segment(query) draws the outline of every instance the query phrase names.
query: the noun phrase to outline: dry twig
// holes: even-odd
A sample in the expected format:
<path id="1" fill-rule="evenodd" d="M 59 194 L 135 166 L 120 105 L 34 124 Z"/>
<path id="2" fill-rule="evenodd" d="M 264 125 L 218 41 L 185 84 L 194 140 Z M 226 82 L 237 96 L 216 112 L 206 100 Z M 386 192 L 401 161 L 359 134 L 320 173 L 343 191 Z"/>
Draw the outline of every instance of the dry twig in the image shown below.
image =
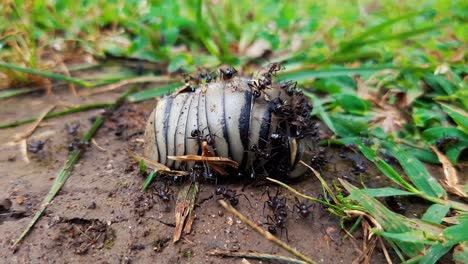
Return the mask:
<path id="1" fill-rule="evenodd" d="M 307 263 L 315 263 L 315 262 L 298 251 L 288 245 L 270 233 L 264 230 L 260 227 L 248 219 L 238 211 L 230 205 L 228 205 L 225 201 L 221 200 L 217 201 L 228 211 L 233 214 L 243 222 L 245 223 L 256 232 L 263 236 L 266 239 L 276 244 L 285 250 Z"/>

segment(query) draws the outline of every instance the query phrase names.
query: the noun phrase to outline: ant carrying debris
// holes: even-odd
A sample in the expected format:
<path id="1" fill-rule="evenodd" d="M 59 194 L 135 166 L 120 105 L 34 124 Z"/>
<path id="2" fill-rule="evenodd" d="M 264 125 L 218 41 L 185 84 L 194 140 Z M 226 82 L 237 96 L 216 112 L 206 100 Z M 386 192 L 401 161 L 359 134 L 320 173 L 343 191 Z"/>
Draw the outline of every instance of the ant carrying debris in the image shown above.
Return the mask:
<path id="1" fill-rule="evenodd" d="M 302 204 L 296 196 L 295 199 L 296 202 L 294 206 L 299 210 L 297 210 L 299 214 L 302 218 L 306 218 L 313 213 L 310 210 L 310 209 L 313 205 L 314 204 L 308 205 L 302 201 Z"/>
<path id="2" fill-rule="evenodd" d="M 215 190 L 215 195 L 217 195 L 221 197 L 217 200 L 222 199 L 223 199 L 227 201 L 234 207 L 238 205 L 239 204 L 239 200 L 237 197 L 241 196 L 241 195 L 245 197 L 251 207 L 252 207 L 250 201 L 246 195 L 242 193 L 241 194 L 237 194 L 236 190 L 234 190 L 224 187 L 217 187 Z"/>
<path id="3" fill-rule="evenodd" d="M 206 141 L 209 146 L 213 147 L 215 144 L 215 138 L 211 134 L 207 134 L 205 137 L 203 134 L 200 130 L 196 129 L 193 129 L 191 132 L 191 139 L 198 139 L 200 143 L 204 141 Z"/>

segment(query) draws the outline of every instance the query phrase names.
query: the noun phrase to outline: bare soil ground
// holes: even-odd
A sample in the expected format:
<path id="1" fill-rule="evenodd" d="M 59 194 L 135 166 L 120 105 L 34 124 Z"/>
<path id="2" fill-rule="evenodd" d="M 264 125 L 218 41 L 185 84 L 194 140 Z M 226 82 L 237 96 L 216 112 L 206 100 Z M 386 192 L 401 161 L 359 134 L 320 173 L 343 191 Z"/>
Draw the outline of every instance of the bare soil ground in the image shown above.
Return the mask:
<path id="1" fill-rule="evenodd" d="M 15 134 L 24 131 L 28 125 L 0 131 L 0 141 L 2 145 L 0 153 L 0 201 L 11 201 L 11 206 L 0 217 L 0 263 L 240 263 L 240 259 L 209 256 L 207 252 L 215 249 L 257 252 L 284 255 L 288 254 L 253 231 L 222 208 L 213 196 L 215 185 L 207 183 L 201 184 L 197 200 L 196 217 L 192 231 L 177 243 L 171 243 L 174 226 L 173 203 L 169 213 L 160 199 L 153 194 L 140 190 L 144 179 L 138 176 L 138 167 L 126 151 L 130 148 L 142 154 L 144 124 L 155 102 L 146 102 L 138 105 L 124 105 L 109 117 L 94 138 L 99 147 L 93 144 L 87 149 L 65 185 L 17 251 L 13 252 L 9 247 L 25 228 L 50 188 L 54 178 L 64 163 L 69 152 L 67 145 L 75 138 L 81 137 L 91 125 L 89 119 L 101 114 L 103 110 L 95 110 L 52 119 L 44 122 L 27 142 L 31 143 L 39 139 L 45 141 L 44 149 L 36 153 L 29 153 L 30 163 L 24 161 L 17 146 L 4 146 Z M 350 263 L 360 255 L 357 249 L 362 249 L 362 236 L 359 232 L 355 233 L 356 240 L 343 240 L 344 232 L 339 230 L 338 219 L 316 205 L 312 216 L 303 220 L 297 213 L 289 212 L 287 227 L 289 244 L 319 263 Z M 76 104 L 91 103 L 90 99 L 77 98 L 58 91 L 54 96 L 33 95 L 2 101 L 0 108 L 1 123 L 36 116 L 51 104 L 61 103 Z M 226 186 L 247 196 L 251 204 L 241 195 L 238 210 L 250 219 L 266 228 L 266 215 L 270 213 L 267 207 L 263 213 L 264 203 L 267 197 L 262 195 L 266 189 L 276 192 L 276 186 L 266 183 L 256 182 L 252 184 L 233 183 Z M 340 149 L 330 149 L 326 151 L 330 161 L 322 171 L 324 177 L 330 182 L 337 177 L 351 176 L 352 183 L 359 186 L 360 179 L 351 173 L 353 162 L 339 158 Z M 316 197 L 322 192 L 319 182 L 313 177 L 290 184 L 303 193 Z M 77 136 L 69 135 L 64 125 L 80 121 Z M 92 97 L 94 102 L 114 100 L 119 94 L 109 94 Z M 381 249 L 377 247 L 373 256 L 373 263 L 385 263 Z M 368 162 L 363 162 L 368 168 L 367 179 L 379 176 Z M 288 199 L 288 206 L 292 211 L 294 202 L 293 196 L 283 191 Z M 253 263 L 278 263 L 265 261 L 249 260 Z M 172 192 L 177 193 L 178 186 L 170 186 Z M 280 238 L 287 240 L 284 232 Z M 372 186 L 374 181 L 365 181 Z"/>

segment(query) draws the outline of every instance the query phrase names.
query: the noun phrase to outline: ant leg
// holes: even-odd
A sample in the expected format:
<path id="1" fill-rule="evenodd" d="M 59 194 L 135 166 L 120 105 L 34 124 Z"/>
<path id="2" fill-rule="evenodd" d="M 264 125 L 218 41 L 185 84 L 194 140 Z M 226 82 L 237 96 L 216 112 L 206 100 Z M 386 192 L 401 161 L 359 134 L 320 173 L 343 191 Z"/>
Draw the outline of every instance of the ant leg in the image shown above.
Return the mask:
<path id="1" fill-rule="evenodd" d="M 251 208 L 253 208 L 253 206 L 252 206 L 250 201 L 247 196 L 243 193 L 239 194 L 237 194 L 233 197 L 238 197 L 242 195 L 243 197 L 244 195 L 244 197 L 248 202 Z"/>

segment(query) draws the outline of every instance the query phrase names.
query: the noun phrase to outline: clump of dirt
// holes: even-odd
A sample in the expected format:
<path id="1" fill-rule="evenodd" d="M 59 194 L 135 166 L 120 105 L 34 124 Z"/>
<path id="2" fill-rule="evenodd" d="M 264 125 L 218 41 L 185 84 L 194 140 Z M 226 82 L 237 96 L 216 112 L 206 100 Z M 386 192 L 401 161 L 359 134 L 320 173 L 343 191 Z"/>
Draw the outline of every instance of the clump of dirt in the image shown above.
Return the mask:
<path id="1" fill-rule="evenodd" d="M 109 228 L 107 224 L 97 219 L 71 218 L 73 219 L 63 220 L 57 223 L 55 228 L 59 230 L 58 234 L 54 239 L 57 247 L 64 247 L 72 249 L 73 253 L 81 255 L 86 254 L 91 250 L 99 250 L 104 248 L 111 249 L 114 244 L 114 241 L 116 237 L 115 232 L 112 228 Z"/>

